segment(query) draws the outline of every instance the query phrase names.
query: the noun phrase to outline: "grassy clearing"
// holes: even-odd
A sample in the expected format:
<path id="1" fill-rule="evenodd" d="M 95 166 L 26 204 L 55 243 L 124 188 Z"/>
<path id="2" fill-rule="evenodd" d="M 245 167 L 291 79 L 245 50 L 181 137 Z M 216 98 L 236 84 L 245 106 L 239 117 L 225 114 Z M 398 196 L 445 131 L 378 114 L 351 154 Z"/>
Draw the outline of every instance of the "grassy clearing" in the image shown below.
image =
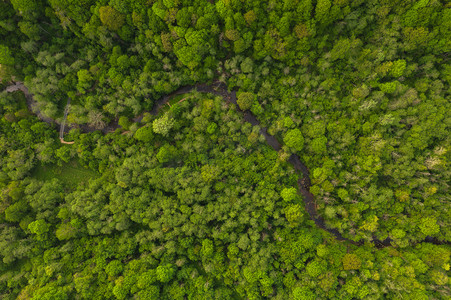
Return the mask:
<path id="1" fill-rule="evenodd" d="M 79 165 L 77 161 L 74 160 L 59 166 L 55 164 L 49 165 L 39 165 L 33 170 L 32 175 L 33 178 L 44 181 L 54 179 L 52 178 L 57 178 L 65 184 L 69 186 L 75 186 L 81 183 L 86 183 L 90 180 L 99 177 L 99 174 L 89 169 L 87 169 Z"/>

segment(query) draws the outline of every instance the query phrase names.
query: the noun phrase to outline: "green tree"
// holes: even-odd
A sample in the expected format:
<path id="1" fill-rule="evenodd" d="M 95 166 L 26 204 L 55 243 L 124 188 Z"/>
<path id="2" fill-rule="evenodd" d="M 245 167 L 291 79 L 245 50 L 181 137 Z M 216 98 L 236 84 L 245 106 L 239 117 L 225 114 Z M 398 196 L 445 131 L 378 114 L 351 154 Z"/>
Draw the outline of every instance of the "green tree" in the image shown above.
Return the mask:
<path id="1" fill-rule="evenodd" d="M 251 108 L 255 99 L 255 95 L 253 93 L 247 92 L 241 92 L 237 98 L 237 103 L 241 110 L 247 110 Z"/>
<path id="2" fill-rule="evenodd" d="M 303 148 L 304 143 L 304 139 L 301 131 L 298 128 L 290 130 L 285 134 L 283 140 L 286 146 L 297 151 L 301 151 Z"/>
<path id="3" fill-rule="evenodd" d="M 285 211 L 285 215 L 287 219 L 290 224 L 290 226 L 294 227 L 300 225 L 303 219 L 303 215 L 302 208 L 299 204 L 294 204 L 286 207 Z"/>
<path id="4" fill-rule="evenodd" d="M 164 136 L 167 136 L 169 132 L 175 124 L 174 118 L 170 117 L 168 113 L 166 113 L 161 117 L 155 120 L 154 121 L 152 125 L 153 131 L 158 134 L 160 134 Z"/>
<path id="5" fill-rule="evenodd" d="M 315 278 L 319 276 L 320 274 L 324 273 L 327 269 L 327 265 L 325 261 L 315 260 L 311 261 L 306 267 L 306 270 L 309 275 L 310 276 Z"/>
<path id="6" fill-rule="evenodd" d="M 292 295 L 292 299 L 295 300 L 312 300 L 316 299 L 316 297 L 314 293 L 307 287 L 303 286 L 304 287 L 297 287 L 293 290 Z"/>
<path id="7" fill-rule="evenodd" d="M 320 22 L 318 23 L 327 25 L 328 21 L 328 17 L 330 8 L 331 8 L 331 4 L 330 0 L 318 0 L 315 10 L 315 18 Z"/>
<path id="8" fill-rule="evenodd" d="M 75 237 L 78 231 L 71 223 L 64 223 L 59 226 L 55 232 L 56 237 L 60 240 L 67 240 L 72 238 Z"/>
<path id="9" fill-rule="evenodd" d="M 433 217 L 423 217 L 425 218 L 421 218 L 420 222 L 419 227 L 422 233 L 426 235 L 432 235 L 436 234 L 440 232 L 440 228 L 435 218 Z"/>
<path id="10" fill-rule="evenodd" d="M 174 51 L 177 57 L 183 64 L 187 66 L 191 69 L 195 68 L 201 63 L 202 57 L 196 47 L 190 46 L 184 46 L 180 48 L 178 48 Z"/>
<path id="11" fill-rule="evenodd" d="M 203 165 L 201 169 L 201 173 L 202 179 L 206 182 L 210 182 L 218 178 L 221 173 L 221 169 L 217 166 L 211 165 Z"/>
<path id="12" fill-rule="evenodd" d="M 92 86 L 93 82 L 93 77 L 89 71 L 90 70 L 82 69 L 77 72 L 78 79 L 77 90 L 82 93 L 84 93 L 86 89 L 90 88 Z"/>
<path id="13" fill-rule="evenodd" d="M 41 235 L 49 231 L 50 225 L 44 220 L 42 219 L 31 222 L 28 226 L 28 229 L 33 233 L 39 235 Z"/>
<path id="14" fill-rule="evenodd" d="M 348 253 L 344 255 L 343 259 L 342 257 L 343 269 L 346 270 L 355 270 L 359 269 L 361 265 L 361 261 L 357 255 L 356 254 Z"/>
<path id="15" fill-rule="evenodd" d="M 154 136 L 154 135 L 152 127 L 148 126 L 144 126 L 140 128 L 135 132 L 134 137 L 136 139 L 143 142 L 149 142 L 153 140 Z"/>
<path id="16" fill-rule="evenodd" d="M 131 124 L 130 120 L 125 116 L 121 116 L 118 121 L 118 125 L 121 126 L 124 130 L 128 130 Z"/>
<path id="17" fill-rule="evenodd" d="M 390 71 L 390 75 L 396 78 L 402 76 L 404 71 L 406 68 L 406 61 L 401 59 L 400 60 L 394 61 Z"/>
<path id="18" fill-rule="evenodd" d="M 111 6 L 101 6 L 99 9 L 99 14 L 101 22 L 105 25 L 111 30 L 113 31 L 117 31 L 123 26 L 125 19 L 123 15 Z"/>
<path id="19" fill-rule="evenodd" d="M 166 144 L 159 149 L 159 150 L 156 156 L 156 157 L 160 163 L 163 163 L 168 162 L 175 156 L 176 150 L 172 145 Z"/>
<path id="20" fill-rule="evenodd" d="M 71 154 L 70 147 L 67 146 L 63 146 L 61 147 L 55 151 L 56 157 L 60 159 L 65 162 L 69 162 L 69 161 L 71 158 Z"/>
<path id="21" fill-rule="evenodd" d="M 160 282 L 165 283 L 169 282 L 173 277 L 175 273 L 175 269 L 172 264 L 164 264 L 166 265 L 161 265 L 156 268 L 156 274 L 157 278 Z"/>
<path id="22" fill-rule="evenodd" d="M 285 202 L 291 202 L 295 200 L 297 196 L 297 189 L 293 187 L 288 187 L 290 188 L 284 188 L 281 192 L 281 196 Z"/>
<path id="23" fill-rule="evenodd" d="M 37 17 L 42 11 L 42 10 L 45 6 L 45 5 L 42 1 L 38 0 L 11 0 L 11 4 L 12 4 L 15 10 L 17 10 L 20 15 L 27 19 L 33 19 Z"/>
<path id="24" fill-rule="evenodd" d="M 319 154 L 323 153 L 327 151 L 327 145 L 326 147 L 327 139 L 327 138 L 323 136 L 324 137 L 319 137 L 312 140 L 309 146 L 310 146 L 313 152 Z"/>
<path id="25" fill-rule="evenodd" d="M 117 276 L 122 273 L 123 269 L 123 263 L 119 260 L 114 260 L 110 262 L 109 262 L 105 269 L 105 271 L 109 276 L 113 276 L 113 277 Z"/>
<path id="26" fill-rule="evenodd" d="M 21 200 L 12 204 L 4 211 L 5 217 L 6 220 L 10 222 L 19 222 L 27 215 L 28 211 L 30 208 L 25 200 Z"/>
<path id="27" fill-rule="evenodd" d="M 212 256 L 214 252 L 214 248 L 212 240 L 206 239 L 202 241 L 202 245 L 201 252 L 204 258 L 208 258 Z"/>
<path id="28" fill-rule="evenodd" d="M 4 65 L 8 65 L 10 66 L 14 65 L 15 61 L 14 57 L 12 55 L 11 51 L 8 46 L 0 44 L 0 64 Z"/>

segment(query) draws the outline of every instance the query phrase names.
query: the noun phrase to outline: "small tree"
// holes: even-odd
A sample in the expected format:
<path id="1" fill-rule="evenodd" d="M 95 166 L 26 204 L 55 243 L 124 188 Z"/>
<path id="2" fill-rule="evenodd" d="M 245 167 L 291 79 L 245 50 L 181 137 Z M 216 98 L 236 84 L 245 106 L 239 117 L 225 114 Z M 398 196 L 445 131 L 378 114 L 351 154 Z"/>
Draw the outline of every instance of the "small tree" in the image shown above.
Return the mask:
<path id="1" fill-rule="evenodd" d="M 172 118 L 170 118 L 168 114 L 166 114 L 160 118 L 155 120 L 152 125 L 153 131 L 164 136 L 167 136 L 171 128 L 174 126 L 175 122 Z"/>
<path id="2" fill-rule="evenodd" d="M 238 96 L 237 103 L 241 110 L 247 110 L 251 108 L 254 101 L 255 95 L 249 92 L 243 92 Z"/>
<path id="3" fill-rule="evenodd" d="M 164 163 L 170 161 L 175 155 L 176 148 L 173 146 L 166 144 L 159 149 L 159 150 L 156 156 L 156 157 L 160 163 Z"/>
<path id="4" fill-rule="evenodd" d="M 121 28 L 124 23 L 124 16 L 116 10 L 110 6 L 103 6 L 99 8 L 99 13 L 101 22 L 111 30 L 116 31 Z"/>
<path id="5" fill-rule="evenodd" d="M 77 90 L 82 93 L 85 93 L 85 90 L 91 87 L 94 78 L 93 77 L 89 71 L 85 69 L 82 69 L 77 72 L 78 80 L 77 86 Z"/>
<path id="6" fill-rule="evenodd" d="M 302 133 L 299 129 L 296 128 L 288 131 L 283 139 L 285 145 L 297 151 L 301 151 L 303 147 L 304 143 L 304 139 Z"/>
<path id="7" fill-rule="evenodd" d="M 152 128 L 149 126 L 145 126 L 140 128 L 135 132 L 134 137 L 134 138 L 140 141 L 146 142 L 150 142 L 153 138 L 154 136 Z"/>
<path id="8" fill-rule="evenodd" d="M 118 121 L 118 125 L 122 127 L 123 129 L 128 130 L 131 124 L 131 123 L 127 117 L 125 116 L 121 116 Z"/>
<path id="9" fill-rule="evenodd" d="M 345 270 L 355 270 L 359 269 L 361 265 L 361 261 L 357 255 L 356 254 L 348 253 L 342 258 L 343 268 Z"/>
<path id="10" fill-rule="evenodd" d="M 281 197 L 282 197 L 284 201 L 289 202 L 294 201 L 297 195 L 297 191 L 296 188 L 292 187 L 289 188 L 284 188 L 281 192 Z"/>
<path id="11" fill-rule="evenodd" d="M 2 45 L 0 43 L 0 64 L 7 65 L 14 65 L 15 61 L 14 57 L 12 56 L 11 51 L 8 46 Z"/>
<path id="12" fill-rule="evenodd" d="M 436 219 L 433 217 L 423 217 L 425 218 L 421 218 L 420 222 L 419 227 L 422 233 L 426 235 L 432 235 L 436 234 L 440 232 L 440 227 L 437 223 Z"/>
<path id="13" fill-rule="evenodd" d="M 50 225 L 47 223 L 42 219 L 29 223 L 28 228 L 32 233 L 39 235 L 41 235 L 49 231 Z"/>
<path id="14" fill-rule="evenodd" d="M 157 267 L 156 269 L 156 273 L 157 279 L 161 282 L 166 283 L 170 281 L 174 275 L 175 271 L 172 265 L 173 264 L 167 264 L 163 266 L 162 265 Z"/>
<path id="15" fill-rule="evenodd" d="M 78 230 L 70 223 L 63 223 L 65 224 L 61 224 L 55 232 L 56 237 L 60 240 L 67 240 L 72 238 L 77 234 Z"/>
<path id="16" fill-rule="evenodd" d="M 122 273 L 123 269 L 123 265 L 121 261 L 119 260 L 113 260 L 106 266 L 105 271 L 109 276 L 117 276 Z"/>
<path id="17" fill-rule="evenodd" d="M 69 162 L 69 161 L 71 158 L 70 148 L 67 146 L 63 146 L 61 147 L 55 151 L 56 157 L 60 159 L 65 162 Z"/>
<path id="18" fill-rule="evenodd" d="M 291 227 L 294 227 L 300 225 L 303 219 L 303 214 L 301 206 L 299 204 L 295 204 L 293 205 L 287 206 L 285 209 L 285 214 L 286 218 L 290 224 Z"/>

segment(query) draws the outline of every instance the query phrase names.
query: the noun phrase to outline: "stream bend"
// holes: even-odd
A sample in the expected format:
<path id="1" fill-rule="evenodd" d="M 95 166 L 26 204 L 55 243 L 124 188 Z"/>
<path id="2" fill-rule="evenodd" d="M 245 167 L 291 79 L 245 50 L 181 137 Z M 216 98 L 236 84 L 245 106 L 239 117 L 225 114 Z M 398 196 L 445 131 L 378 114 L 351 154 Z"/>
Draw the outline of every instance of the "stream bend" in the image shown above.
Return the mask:
<path id="1" fill-rule="evenodd" d="M 318 214 L 315 203 L 315 197 L 310 191 L 311 184 L 310 173 L 307 167 L 301 160 L 297 154 L 292 154 L 288 160 L 295 170 L 302 173 L 302 177 L 299 178 L 297 182 L 299 192 L 302 196 L 306 210 L 316 226 L 334 235 L 337 240 L 350 242 L 355 245 L 364 245 L 363 241 L 357 242 L 345 237 L 336 229 L 327 227 L 324 218 Z M 161 108 L 168 103 L 171 98 L 177 95 L 184 94 L 194 90 L 204 93 L 209 93 L 220 96 L 227 101 L 236 105 L 237 110 L 243 114 L 244 120 L 254 126 L 260 126 L 258 119 L 249 111 L 242 111 L 237 104 L 237 100 L 236 91 L 228 91 L 226 84 L 217 81 L 212 84 L 199 84 L 180 87 L 175 91 L 160 98 L 154 103 L 154 107 L 149 113 L 153 115 L 157 115 Z M 30 111 L 36 114 L 39 119 L 48 123 L 55 123 L 60 125 L 60 131 L 64 129 L 65 118 L 60 124 L 53 119 L 43 116 L 39 110 L 32 96 L 22 82 L 17 82 L 5 88 L 7 92 L 12 92 L 20 90 L 25 94 L 27 101 L 27 105 Z M 261 127 L 260 132 L 265 138 L 268 145 L 272 147 L 275 151 L 279 151 L 283 145 L 273 136 L 268 133 L 266 127 Z M 392 246 L 390 237 L 382 241 L 374 237 L 371 242 L 378 248 Z M 441 241 L 435 238 L 428 236 L 423 241 L 419 241 L 411 245 L 424 242 L 432 243 L 438 245 L 451 243 L 445 241 Z M 101 130 L 104 134 L 120 128 L 116 121 Z M 81 128 L 83 132 L 92 132 L 98 130 L 83 125 Z M 141 115 L 133 119 L 134 122 L 140 122 L 143 117 Z M 65 116 L 67 116 L 68 109 L 66 107 L 65 112 Z"/>

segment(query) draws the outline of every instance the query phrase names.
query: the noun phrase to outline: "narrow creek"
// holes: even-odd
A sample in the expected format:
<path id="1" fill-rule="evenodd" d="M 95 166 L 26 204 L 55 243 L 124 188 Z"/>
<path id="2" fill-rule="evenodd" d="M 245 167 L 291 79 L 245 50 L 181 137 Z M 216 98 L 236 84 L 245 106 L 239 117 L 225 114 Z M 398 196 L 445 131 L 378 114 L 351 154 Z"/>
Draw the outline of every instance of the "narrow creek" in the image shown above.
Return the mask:
<path id="1" fill-rule="evenodd" d="M 364 245 L 363 241 L 357 242 L 345 237 L 336 229 L 327 227 L 324 218 L 318 214 L 315 203 L 315 197 L 310 191 L 311 182 L 309 170 L 297 154 L 292 154 L 288 160 L 295 170 L 303 175 L 297 180 L 298 190 L 302 196 L 306 210 L 316 226 L 334 235 L 337 240 L 346 241 L 355 245 Z M 236 91 L 229 92 L 226 85 L 220 82 L 216 82 L 212 84 L 199 84 L 181 87 L 175 91 L 160 98 L 154 103 L 154 107 L 149 113 L 153 115 L 157 115 L 161 108 L 169 102 L 174 96 L 187 93 L 195 89 L 199 92 L 205 93 L 209 93 L 220 96 L 225 100 L 236 105 L 236 109 L 242 113 L 245 121 L 255 126 L 260 126 L 258 119 L 249 111 L 242 111 L 237 104 L 237 100 Z M 61 126 L 60 130 L 64 130 L 64 120 L 61 125 L 51 118 L 43 116 L 35 104 L 33 97 L 25 86 L 20 82 L 16 82 L 15 84 L 7 87 L 5 91 L 10 92 L 20 90 L 26 95 L 28 109 L 34 113 L 43 121 L 49 123 L 55 123 Z M 273 136 L 268 133 L 266 127 L 261 127 L 260 132 L 265 138 L 268 145 L 272 147 L 275 151 L 279 151 L 283 145 Z M 373 238 L 372 242 L 376 247 L 380 248 L 392 246 L 390 237 L 384 240 Z M 104 134 L 120 128 L 116 120 L 101 130 Z M 422 241 L 416 243 L 426 242 L 436 244 L 451 244 L 448 242 L 439 240 L 429 236 Z M 80 129 L 85 132 L 90 132 L 98 130 L 85 126 L 81 126 Z M 139 122 L 143 119 L 143 114 L 133 119 L 134 122 Z M 67 115 L 67 109 L 65 109 L 65 115 Z"/>

